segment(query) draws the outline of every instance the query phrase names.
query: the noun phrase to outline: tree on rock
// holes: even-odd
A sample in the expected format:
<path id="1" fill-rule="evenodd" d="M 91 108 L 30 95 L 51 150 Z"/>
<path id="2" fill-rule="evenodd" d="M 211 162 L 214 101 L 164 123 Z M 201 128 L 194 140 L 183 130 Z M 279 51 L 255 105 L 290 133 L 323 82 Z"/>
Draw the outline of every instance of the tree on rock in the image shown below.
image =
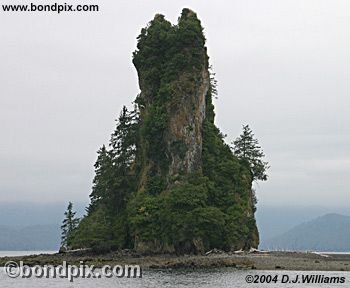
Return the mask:
<path id="1" fill-rule="evenodd" d="M 67 248 L 71 247 L 70 246 L 70 238 L 78 226 L 79 224 L 79 218 L 75 218 L 76 212 L 73 211 L 73 206 L 72 202 L 69 202 L 67 209 L 67 210 L 64 214 L 65 217 L 62 224 L 61 229 L 62 230 L 61 243 L 62 247 Z"/>
<path id="2" fill-rule="evenodd" d="M 233 141 L 233 150 L 236 157 L 244 161 L 245 161 L 251 172 L 253 180 L 259 180 L 266 181 L 268 176 L 266 172 L 269 169 L 268 162 L 262 161 L 265 155 L 258 141 L 255 137 L 249 125 L 244 125 L 243 130 L 241 135 Z"/>

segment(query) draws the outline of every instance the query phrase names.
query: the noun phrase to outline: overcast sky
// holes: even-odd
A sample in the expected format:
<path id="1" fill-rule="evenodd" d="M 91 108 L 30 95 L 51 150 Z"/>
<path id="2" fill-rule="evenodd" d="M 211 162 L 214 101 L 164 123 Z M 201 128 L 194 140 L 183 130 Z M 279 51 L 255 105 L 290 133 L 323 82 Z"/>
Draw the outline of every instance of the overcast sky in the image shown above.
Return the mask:
<path id="1" fill-rule="evenodd" d="M 0 128 L 0 201 L 65 202 L 87 202 L 91 187 L 96 152 L 102 144 L 107 143 L 122 105 L 131 103 L 139 91 L 136 72 L 130 59 L 136 46 L 136 38 L 142 28 L 159 12 L 175 23 L 184 6 L 196 11 L 205 29 L 210 60 L 218 80 L 219 97 L 216 101 L 217 124 L 230 141 L 240 133 L 242 124 L 250 124 L 264 150 L 271 167 L 269 181 L 259 184 L 257 194 L 261 205 L 275 204 L 282 205 L 294 204 L 336 206 L 350 202 L 347 181 L 350 174 L 350 98 L 350 1 L 295 0 L 183 1 L 132 1 L 98 0 L 100 13 L 5 13 L 0 10 Z M 15 2 L 2 0 L 1 4 Z"/>

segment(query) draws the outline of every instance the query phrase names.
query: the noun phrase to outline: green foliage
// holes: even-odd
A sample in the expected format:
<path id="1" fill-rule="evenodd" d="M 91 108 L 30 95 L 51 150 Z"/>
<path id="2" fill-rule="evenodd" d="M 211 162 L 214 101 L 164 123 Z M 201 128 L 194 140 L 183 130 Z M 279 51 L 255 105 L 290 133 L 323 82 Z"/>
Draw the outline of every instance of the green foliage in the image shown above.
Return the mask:
<path id="1" fill-rule="evenodd" d="M 152 176 L 154 177 L 149 177 L 148 180 L 146 187 L 146 191 L 151 195 L 158 195 L 163 191 L 166 189 L 166 184 L 164 180 L 161 176 Z"/>
<path id="2" fill-rule="evenodd" d="M 130 224 L 130 227 L 133 238 L 138 238 L 144 241 L 149 241 L 157 239 L 161 239 L 164 234 L 162 231 L 164 228 L 162 224 L 162 210 L 161 212 L 163 206 L 160 200 L 160 197 L 149 195 L 145 193 L 138 193 L 135 198 L 130 201 L 128 208 L 128 212 Z"/>
<path id="3" fill-rule="evenodd" d="M 66 248 L 70 248 L 71 244 L 71 240 L 77 228 L 79 223 L 79 219 L 75 217 L 76 213 L 76 212 L 73 211 L 73 206 L 72 202 L 69 202 L 67 209 L 67 210 L 64 214 L 65 217 L 62 224 L 61 229 L 62 230 L 61 245 Z"/>
<path id="4" fill-rule="evenodd" d="M 194 173 L 185 180 L 182 179 L 181 184 L 177 185 L 168 191 L 156 196 L 143 193 L 139 193 L 130 203 L 128 208 L 129 214 L 129 218 L 131 225 L 132 235 L 137 238 L 146 241 L 153 241 L 158 240 L 180 247 L 185 243 L 193 243 L 193 239 L 203 239 L 204 247 L 207 249 L 216 247 L 223 248 L 222 242 L 225 223 L 225 214 L 215 207 L 208 206 L 208 191 L 211 185 L 207 178 Z"/>
<path id="5" fill-rule="evenodd" d="M 208 193 L 208 188 L 209 184 L 206 178 L 196 174 L 191 175 L 187 181 L 181 180 L 182 184 L 177 185 L 168 192 L 167 195 L 168 208 L 172 210 L 183 211 L 190 211 L 196 208 L 205 206 L 207 201 Z"/>
<path id="6" fill-rule="evenodd" d="M 97 252 L 105 252 L 121 248 L 130 248 L 130 242 L 127 225 L 126 226 L 127 217 L 126 212 L 121 213 L 116 217 L 108 212 L 108 209 L 101 205 L 93 211 L 88 217 L 84 217 L 81 221 L 78 230 L 73 234 L 72 240 L 73 248 L 91 248 Z"/>
<path id="7" fill-rule="evenodd" d="M 268 177 L 266 173 L 269 167 L 267 162 L 263 161 L 264 156 L 265 156 L 260 146 L 259 145 L 258 140 L 254 138 L 254 135 L 249 125 L 244 125 L 242 134 L 238 138 L 233 141 L 233 149 L 234 153 L 249 169 L 251 173 L 254 180 L 259 180 L 266 181 Z"/>
<path id="8" fill-rule="evenodd" d="M 149 113 L 144 120 L 144 124 L 141 131 L 143 138 L 147 141 L 148 145 L 148 157 L 159 163 L 165 162 L 164 149 L 165 146 L 163 142 L 165 132 L 167 124 L 167 115 L 166 110 L 164 106 L 152 106 Z"/>
<path id="9" fill-rule="evenodd" d="M 124 105 L 122 111 L 117 122 L 117 125 L 115 130 L 111 137 L 110 143 L 111 151 L 113 158 L 114 164 L 124 170 L 128 168 L 132 164 L 135 159 L 136 149 L 137 136 L 138 124 L 138 116 L 139 118 L 137 107 L 130 113 Z"/>
<path id="10" fill-rule="evenodd" d="M 201 68 L 204 62 L 207 66 L 206 50 L 204 46 L 205 40 L 203 33 L 203 29 L 195 13 L 187 9 L 184 9 L 177 25 L 173 25 L 165 19 L 163 15 L 156 15 L 154 19 L 150 22 L 147 28 L 142 29 L 141 33 L 138 38 L 137 50 L 133 53 L 133 62 L 140 75 L 142 75 L 143 83 L 149 83 L 148 88 L 156 95 L 161 96 L 164 86 L 176 79 L 179 74 L 188 71 L 192 71 Z"/>
<path id="11" fill-rule="evenodd" d="M 136 111 L 129 112 L 125 106 L 124 107 L 117 122 L 116 131 L 111 135 L 110 145 L 111 149 L 109 151 L 104 145 L 98 152 L 98 157 L 95 166 L 95 176 L 93 183 L 92 193 L 90 195 L 91 203 L 88 211 L 90 212 L 100 205 L 104 205 L 111 213 L 116 214 L 122 212 L 125 208 L 128 197 L 134 191 L 136 183 L 135 176 L 132 170 L 132 165 L 136 158 L 136 149 L 138 120 L 138 115 Z"/>
<path id="12" fill-rule="evenodd" d="M 235 204 L 235 200 L 240 194 L 243 195 L 250 184 L 248 180 L 245 184 L 243 180 L 245 176 L 249 178 L 249 174 L 241 166 L 238 160 L 232 154 L 228 146 L 224 143 L 222 135 L 218 129 L 213 123 L 207 121 L 204 123 L 203 136 L 203 152 L 202 156 L 203 160 L 203 173 L 214 183 L 214 187 L 210 191 L 209 198 L 211 203 L 220 207 L 230 207 Z"/>
<path id="13" fill-rule="evenodd" d="M 214 124 L 214 108 L 212 102 L 212 96 L 216 94 L 216 81 L 212 79 L 210 88 L 206 98 L 207 116 L 203 125 L 203 144 L 202 161 L 203 173 L 213 185 L 208 191 L 208 203 L 218 208 L 224 213 L 223 218 L 225 222 L 222 240 L 219 247 L 225 249 L 234 249 L 249 248 L 258 244 L 258 234 L 254 217 L 256 199 L 251 187 L 253 179 L 249 169 L 240 159 L 233 154 L 230 148 L 224 141 L 224 136 Z"/>
<path id="14" fill-rule="evenodd" d="M 92 191 L 90 195 L 91 202 L 87 210 L 88 214 L 82 220 L 77 231 L 72 239 L 72 245 L 76 247 L 91 247 L 97 251 L 109 250 L 118 247 L 128 247 L 127 240 L 129 235 L 126 217 L 126 205 L 131 195 L 135 190 L 136 184 L 135 173 L 133 170 L 133 164 L 136 158 L 136 146 L 138 134 L 138 114 L 136 109 L 130 112 L 124 106 L 117 122 L 116 129 L 111 137 L 109 151 L 104 145 L 98 152 L 98 156 L 95 165 L 95 175 L 93 183 Z"/>
<path id="15" fill-rule="evenodd" d="M 113 249 L 134 247 L 141 243 L 145 247 L 149 242 L 152 250 L 156 244 L 160 247 L 173 247 L 177 253 L 200 253 L 212 248 L 231 249 L 249 248 L 258 244 L 256 224 L 254 217 L 255 196 L 251 187 L 253 179 L 250 166 L 233 154 L 229 146 L 225 144 L 223 135 L 214 123 L 215 113 L 211 98 L 217 95 L 215 75 L 210 73 L 209 91 L 206 96 L 206 104 L 205 119 L 202 127 L 202 169 L 170 175 L 168 170 L 172 155 L 183 159 L 189 149 L 185 140 L 174 141 L 168 146 L 169 116 L 182 98 L 197 92 L 203 72 L 209 68 L 203 28 L 195 13 L 188 9 L 184 9 L 177 25 L 173 25 L 165 19 L 163 15 L 157 15 L 141 33 L 138 38 L 137 50 L 133 53 L 133 62 L 138 72 L 140 85 L 142 91 L 135 100 L 135 110 L 129 111 L 123 107 L 108 149 L 104 145 L 98 152 L 90 204 L 87 215 L 81 222 L 72 239 L 73 247 L 91 247 L 98 251 L 107 251 Z"/>
<path id="16" fill-rule="evenodd" d="M 177 25 L 173 25 L 165 19 L 163 15 L 156 15 L 146 28 L 142 29 L 141 33 L 138 38 L 137 50 L 133 53 L 133 62 L 138 72 L 141 86 L 143 91 L 138 99 L 138 103 L 141 103 L 145 110 L 143 114 L 143 124 L 140 133 L 141 138 L 145 140 L 144 146 L 147 146 L 144 157 L 153 161 L 155 167 L 159 167 L 149 172 L 153 176 L 166 173 L 165 170 L 169 163 L 168 155 L 170 151 L 166 151 L 164 140 L 168 123 L 168 116 L 172 109 L 171 105 L 180 75 L 188 74 L 195 79 L 191 82 L 200 80 L 198 76 L 203 67 L 207 67 L 208 58 L 206 57 L 205 40 L 200 22 L 195 13 L 187 9 L 184 9 Z M 147 94 L 149 98 L 147 102 L 141 100 L 143 94 Z M 187 90 L 190 90 L 194 85 L 188 81 L 190 85 Z M 181 85 L 185 84 L 182 80 Z"/>
<path id="17" fill-rule="evenodd" d="M 187 181 L 181 181 L 182 183 L 171 189 L 164 195 L 163 216 L 163 220 L 167 224 L 163 225 L 168 228 L 165 230 L 168 241 L 176 246 L 180 246 L 182 243 L 191 242 L 196 236 L 194 233 L 195 224 L 194 213 L 195 210 L 206 206 L 208 189 L 207 184 L 207 179 L 204 178 L 198 175 L 191 175 Z"/>
<path id="18" fill-rule="evenodd" d="M 207 250 L 215 248 L 226 248 L 224 245 L 223 239 L 225 239 L 225 230 L 226 224 L 225 217 L 226 219 L 226 214 L 222 212 L 219 208 L 215 207 L 202 207 L 194 210 L 192 214 L 193 222 L 192 224 L 193 228 L 193 232 L 194 236 L 198 238 L 203 239 L 205 249 Z"/>

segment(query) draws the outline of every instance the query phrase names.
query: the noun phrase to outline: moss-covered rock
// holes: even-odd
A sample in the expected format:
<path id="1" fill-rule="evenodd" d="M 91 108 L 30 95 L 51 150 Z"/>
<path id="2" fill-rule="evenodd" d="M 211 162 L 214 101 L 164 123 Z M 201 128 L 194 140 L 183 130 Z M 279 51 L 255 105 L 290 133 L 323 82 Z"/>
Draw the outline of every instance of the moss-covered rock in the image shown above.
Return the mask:
<path id="1" fill-rule="evenodd" d="M 157 15 L 141 33 L 138 39 L 137 49 L 133 55 L 133 62 L 138 73 L 141 92 L 135 100 L 136 106 L 132 113 L 124 110 L 111 143 L 110 151 L 105 152 L 109 165 L 98 164 L 92 197 L 93 203 L 87 217 L 83 220 L 73 239 L 75 246 L 97 246 L 99 241 L 112 247 L 122 248 L 130 246 L 142 253 L 176 253 L 180 254 L 201 253 L 214 248 L 227 250 L 236 249 L 247 249 L 258 246 L 258 234 L 254 217 L 254 203 L 252 199 L 252 179 L 250 171 L 233 154 L 214 122 L 215 113 L 212 98 L 215 91 L 215 84 L 210 76 L 207 51 L 202 26 L 195 12 L 184 8 L 177 24 L 173 25 L 165 19 L 163 15 Z M 100 171 L 102 166 L 109 170 Z"/>

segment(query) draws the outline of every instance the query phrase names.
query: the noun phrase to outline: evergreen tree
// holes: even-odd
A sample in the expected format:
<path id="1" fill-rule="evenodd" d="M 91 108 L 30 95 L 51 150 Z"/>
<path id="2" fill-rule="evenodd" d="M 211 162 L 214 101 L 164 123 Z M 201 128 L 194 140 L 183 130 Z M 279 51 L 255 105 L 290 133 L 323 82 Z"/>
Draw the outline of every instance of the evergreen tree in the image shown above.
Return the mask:
<path id="1" fill-rule="evenodd" d="M 130 113 L 125 106 L 124 106 L 117 122 L 116 130 L 114 132 L 111 137 L 109 151 L 104 145 L 98 152 L 98 157 L 95 166 L 95 177 L 93 181 L 93 187 L 92 192 L 90 195 L 91 203 L 88 212 L 92 212 L 97 205 L 101 205 L 110 210 L 110 212 L 118 214 L 120 212 L 125 208 L 125 203 L 128 196 L 131 192 L 133 185 L 133 173 L 131 170 L 131 165 L 134 161 L 136 156 L 136 148 L 135 139 L 136 135 L 137 115 L 136 109 Z"/>
<path id="2" fill-rule="evenodd" d="M 261 145 L 260 147 L 258 141 L 255 137 L 249 125 L 243 125 L 243 132 L 238 138 L 233 141 L 233 150 L 235 155 L 240 159 L 246 163 L 250 170 L 252 175 L 253 180 L 259 180 L 266 181 L 268 176 L 265 172 L 269 169 L 268 162 L 262 161 L 265 156 L 262 150 Z"/>
<path id="3" fill-rule="evenodd" d="M 61 245 L 66 248 L 70 248 L 70 239 L 74 231 L 75 231 L 79 224 L 79 219 L 75 217 L 76 213 L 77 212 L 73 212 L 73 206 L 72 202 L 69 202 L 67 209 L 67 210 L 64 214 L 65 217 L 62 224 L 61 228 L 62 232 L 61 241 Z"/>
<path id="4" fill-rule="evenodd" d="M 112 159 L 111 155 L 104 145 L 97 152 L 98 156 L 95 165 L 94 164 L 95 170 L 95 176 L 93 182 L 92 193 L 90 194 L 90 198 L 91 202 L 88 211 L 89 214 L 94 211 L 98 204 L 100 204 L 103 202 L 107 202 L 108 198 L 111 193 L 112 182 L 115 180 L 112 177 L 113 166 Z"/>
<path id="5" fill-rule="evenodd" d="M 116 128 L 111 136 L 109 147 L 103 145 L 98 151 L 98 156 L 95 165 L 95 175 L 92 190 L 90 197 L 91 202 L 87 210 L 87 215 L 81 222 L 79 229 L 75 234 L 73 239 L 74 247 L 78 246 L 91 247 L 97 251 L 106 251 L 120 247 L 127 247 L 128 237 L 126 217 L 126 204 L 132 193 L 136 190 L 135 169 L 134 164 L 136 157 L 136 143 L 138 123 L 138 110 L 135 106 L 134 110 L 130 111 L 124 106 L 117 121 Z"/>
<path id="6" fill-rule="evenodd" d="M 133 111 L 128 111 L 125 105 L 123 108 L 117 121 L 117 125 L 115 130 L 111 137 L 110 144 L 112 154 L 115 164 L 124 169 L 124 170 L 128 168 L 135 159 L 136 151 L 136 134 L 138 114 L 136 107 Z"/>
<path id="7" fill-rule="evenodd" d="M 141 92 L 134 101 L 141 110 L 128 111 L 126 107 L 122 109 L 108 147 L 103 146 L 98 152 L 98 157 L 95 166 L 95 175 L 88 214 L 84 217 L 71 238 L 71 248 L 91 248 L 96 251 L 108 251 L 117 249 L 132 248 L 141 253 L 155 252 L 200 253 L 215 248 L 227 250 L 249 249 L 258 245 L 259 240 L 254 215 L 256 202 L 252 188 L 252 180 L 266 180 L 267 163 L 263 162 L 262 171 L 257 170 L 260 158 L 264 155 L 254 152 L 255 158 L 250 159 L 248 150 L 237 149 L 236 157 L 224 140 L 224 137 L 214 122 L 215 115 L 212 100 L 217 95 L 216 82 L 212 73 L 208 76 L 209 64 L 203 29 L 195 13 L 188 9 L 184 9 L 177 25 L 173 25 L 161 15 L 157 15 L 142 31 L 138 39 L 137 49 L 133 55 L 133 61 L 138 73 Z M 202 138 L 201 153 L 196 153 L 202 169 L 183 169 L 177 175 L 170 171 L 172 161 L 182 157 L 186 151 L 191 151 L 191 144 L 181 140 L 182 136 L 187 139 L 201 133 Z M 210 86 L 205 96 L 205 115 L 201 128 L 186 124 L 198 107 L 197 96 L 203 94 L 207 81 Z M 174 114 L 183 111 L 186 112 L 177 119 Z"/>

